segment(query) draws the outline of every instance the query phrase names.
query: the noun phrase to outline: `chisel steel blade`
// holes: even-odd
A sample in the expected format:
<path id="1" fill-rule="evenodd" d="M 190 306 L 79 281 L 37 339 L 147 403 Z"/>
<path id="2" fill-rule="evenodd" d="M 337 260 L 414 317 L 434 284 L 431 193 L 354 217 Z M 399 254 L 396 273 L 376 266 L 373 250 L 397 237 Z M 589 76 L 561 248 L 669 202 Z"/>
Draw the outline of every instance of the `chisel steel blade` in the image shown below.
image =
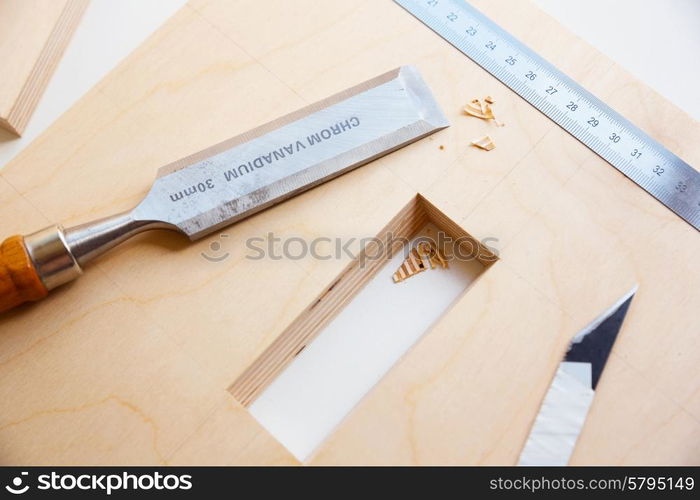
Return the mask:
<path id="1" fill-rule="evenodd" d="M 135 219 L 161 221 L 176 227 L 193 239 L 198 238 L 388 153 L 419 138 L 448 126 L 448 122 L 438 107 L 428 88 L 414 67 L 404 66 L 239 136 L 162 168 L 150 192 L 133 213 Z"/>
<path id="2" fill-rule="evenodd" d="M 543 465 L 548 466 L 567 465 L 585 421 L 594 397 L 597 385 L 635 292 L 635 287 L 574 337 L 563 360 L 559 365 L 553 380 L 541 406 L 519 460 L 519 465 L 534 466 Z"/>

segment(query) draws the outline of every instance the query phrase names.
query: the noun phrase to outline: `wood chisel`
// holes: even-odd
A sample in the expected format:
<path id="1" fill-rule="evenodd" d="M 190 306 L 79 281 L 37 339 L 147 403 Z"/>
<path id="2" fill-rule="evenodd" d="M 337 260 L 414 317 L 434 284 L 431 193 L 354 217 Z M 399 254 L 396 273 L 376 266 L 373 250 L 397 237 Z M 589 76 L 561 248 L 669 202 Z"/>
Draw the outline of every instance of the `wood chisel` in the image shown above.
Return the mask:
<path id="1" fill-rule="evenodd" d="M 403 66 L 233 138 L 161 168 L 153 185 L 141 203 L 127 212 L 68 229 L 56 224 L 26 236 L 11 236 L 0 245 L 0 312 L 25 302 L 41 299 L 51 290 L 78 277 L 86 263 L 134 235 L 150 229 L 176 230 L 195 240 L 293 196 L 450 125 L 417 70 L 410 66 Z"/>
<path id="2" fill-rule="evenodd" d="M 567 352 L 560 364 L 541 406 L 519 460 L 519 465 L 533 466 L 537 465 L 556 466 L 567 465 L 574 450 L 576 443 L 585 423 L 600 378 L 637 288 L 635 287 L 574 337 L 571 342 Z"/>

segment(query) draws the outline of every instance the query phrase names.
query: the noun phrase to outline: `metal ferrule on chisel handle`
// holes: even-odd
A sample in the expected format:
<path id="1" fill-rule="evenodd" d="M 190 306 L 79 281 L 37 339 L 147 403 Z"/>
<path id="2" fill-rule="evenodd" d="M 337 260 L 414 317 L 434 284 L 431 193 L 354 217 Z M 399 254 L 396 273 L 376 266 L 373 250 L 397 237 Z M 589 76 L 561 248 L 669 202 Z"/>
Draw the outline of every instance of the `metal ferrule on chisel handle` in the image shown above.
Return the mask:
<path id="1" fill-rule="evenodd" d="M 133 219 L 130 211 L 120 214 L 66 229 L 59 225 L 53 225 L 24 237 L 24 243 L 39 276 L 47 290 L 51 290 L 80 276 L 83 266 L 90 261 L 134 235 L 150 229 L 168 228 L 167 224 L 151 221 L 138 221 Z"/>

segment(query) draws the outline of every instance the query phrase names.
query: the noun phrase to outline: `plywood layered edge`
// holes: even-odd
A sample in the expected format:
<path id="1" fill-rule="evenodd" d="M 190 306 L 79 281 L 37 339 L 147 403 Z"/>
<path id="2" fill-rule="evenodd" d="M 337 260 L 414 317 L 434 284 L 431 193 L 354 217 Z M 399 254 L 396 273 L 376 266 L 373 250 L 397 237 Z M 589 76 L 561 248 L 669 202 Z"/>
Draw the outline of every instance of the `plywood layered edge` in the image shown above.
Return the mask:
<path id="1" fill-rule="evenodd" d="M 464 247 L 465 255 L 473 252 L 475 258 L 487 268 L 497 260 L 496 255 L 461 228 L 422 196 L 418 194 L 388 223 L 362 251 L 361 255 L 350 263 L 329 285 L 231 385 L 228 390 L 236 400 L 246 407 L 250 406 L 256 398 L 274 379 L 323 329 L 393 255 L 425 225 L 431 222 Z"/>
<path id="2" fill-rule="evenodd" d="M 0 126 L 14 134 L 21 136 L 63 54 L 89 3 L 89 0 L 68 0 L 60 13 L 31 70 L 22 84 L 18 94 L 5 96 L 3 98 L 13 99 L 8 113 L 0 116 Z M 22 40 L 16 40 L 14 50 L 22 51 Z M 19 8 L 32 8 L 30 1 L 18 5 Z M 5 75 L 4 78 L 20 78 L 25 75 Z M 33 26 L 26 26 L 26 30 L 31 30 Z M 7 108 L 4 104 L 0 109 Z"/>

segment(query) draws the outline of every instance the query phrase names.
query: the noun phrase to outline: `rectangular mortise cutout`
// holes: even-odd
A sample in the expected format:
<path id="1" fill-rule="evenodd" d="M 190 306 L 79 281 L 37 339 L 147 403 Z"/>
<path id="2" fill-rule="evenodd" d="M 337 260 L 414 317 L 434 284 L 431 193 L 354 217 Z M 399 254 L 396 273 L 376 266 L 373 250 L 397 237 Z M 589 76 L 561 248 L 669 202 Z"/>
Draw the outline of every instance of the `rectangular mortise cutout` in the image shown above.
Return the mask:
<path id="1" fill-rule="evenodd" d="M 476 240 L 421 196 L 417 196 L 389 222 L 376 239 L 386 243 L 390 234 L 394 245 L 369 244 L 359 258 L 348 265 L 340 274 L 278 337 L 229 388 L 230 393 L 258 419 L 261 424 L 300 460 L 306 459 L 360 400 L 465 291 L 498 258 L 491 250 Z M 470 261 L 449 258 L 449 269 L 429 269 L 398 283 L 393 283 L 392 276 L 405 257 L 405 242 L 427 234 L 433 237 L 439 230 L 460 244 L 462 254 L 476 256 Z M 444 252 L 450 256 L 453 252 L 448 244 Z M 368 255 L 379 255 L 379 258 L 363 259 Z"/>

